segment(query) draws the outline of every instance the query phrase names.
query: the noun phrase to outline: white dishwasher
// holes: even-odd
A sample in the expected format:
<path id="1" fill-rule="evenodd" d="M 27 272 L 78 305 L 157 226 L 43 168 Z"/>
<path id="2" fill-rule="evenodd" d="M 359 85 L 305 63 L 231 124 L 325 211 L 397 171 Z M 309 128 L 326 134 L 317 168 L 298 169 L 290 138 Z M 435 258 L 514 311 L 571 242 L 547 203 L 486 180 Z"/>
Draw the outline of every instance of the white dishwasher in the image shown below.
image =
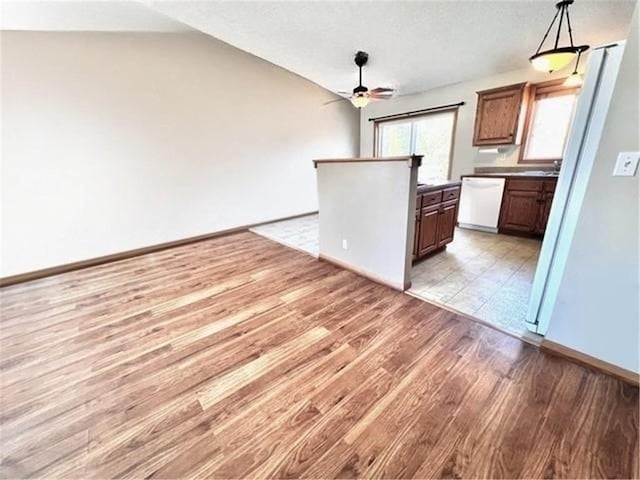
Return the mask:
<path id="1" fill-rule="evenodd" d="M 497 233 L 497 229 L 503 194 L 505 183 L 505 178 L 495 177 L 463 177 L 460 198 L 458 218 L 458 222 L 460 227 L 487 231 Z"/>

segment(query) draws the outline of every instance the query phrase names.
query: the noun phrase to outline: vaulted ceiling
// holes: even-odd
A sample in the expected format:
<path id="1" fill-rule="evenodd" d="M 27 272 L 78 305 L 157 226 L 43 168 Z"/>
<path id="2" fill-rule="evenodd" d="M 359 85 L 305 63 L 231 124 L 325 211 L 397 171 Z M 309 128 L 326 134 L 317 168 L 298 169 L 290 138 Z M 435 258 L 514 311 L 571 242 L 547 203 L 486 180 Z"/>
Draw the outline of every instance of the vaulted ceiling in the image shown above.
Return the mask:
<path id="1" fill-rule="evenodd" d="M 534 52 L 555 12 L 554 0 L 470 1 L 433 0 L 421 1 L 278 1 L 245 2 L 241 1 L 172 1 L 161 0 L 144 2 L 156 10 L 195 28 L 309 79 L 333 91 L 351 89 L 357 82 L 357 73 L 352 56 L 358 49 L 370 53 L 370 62 L 365 73 L 366 86 L 394 86 L 402 93 L 409 93 L 528 66 L 528 57 Z M 626 38 L 635 2 L 622 0 L 576 0 L 570 11 L 576 42 L 596 45 Z"/>
<path id="2" fill-rule="evenodd" d="M 92 31 L 111 32 L 116 31 L 165 32 L 192 31 L 191 27 L 170 18 L 160 13 L 154 11 L 138 1 L 115 1 L 111 0 L 103 1 L 81 0 L 0 0 L 0 30 L 64 31 Z"/>
<path id="3" fill-rule="evenodd" d="M 527 58 L 534 52 L 555 11 L 553 0 L 472 1 L 434 0 L 400 1 L 191 1 L 145 0 L 144 5 L 134 2 L 55 1 L 51 2 L 3 2 L 2 28 L 42 30 L 113 30 L 178 31 L 196 29 L 311 80 L 332 91 L 349 90 L 357 83 L 357 71 L 353 63 L 353 54 L 358 50 L 367 51 L 371 57 L 365 72 L 365 84 L 371 87 L 386 86 L 397 88 L 400 93 L 410 93 L 528 66 Z M 577 0 L 571 8 L 572 23 L 576 42 L 598 45 L 626 38 L 635 0 Z M 30 7 L 4 6 L 27 3 Z"/>

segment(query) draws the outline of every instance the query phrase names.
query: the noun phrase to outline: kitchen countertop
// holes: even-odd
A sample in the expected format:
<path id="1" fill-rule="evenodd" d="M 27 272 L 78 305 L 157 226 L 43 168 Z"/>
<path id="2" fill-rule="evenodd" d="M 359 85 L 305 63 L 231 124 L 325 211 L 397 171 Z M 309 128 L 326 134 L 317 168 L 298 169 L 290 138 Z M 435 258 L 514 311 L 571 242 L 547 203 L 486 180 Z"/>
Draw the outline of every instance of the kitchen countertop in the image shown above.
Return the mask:
<path id="1" fill-rule="evenodd" d="M 417 189 L 417 194 L 421 194 L 427 192 L 440 189 L 460 186 L 462 181 L 444 181 L 428 184 L 418 184 Z"/>
<path id="2" fill-rule="evenodd" d="M 468 177 L 500 177 L 498 178 L 507 177 L 530 178 L 558 178 L 560 172 L 507 172 L 503 173 L 477 173 L 465 175 L 462 175 L 461 178 Z"/>

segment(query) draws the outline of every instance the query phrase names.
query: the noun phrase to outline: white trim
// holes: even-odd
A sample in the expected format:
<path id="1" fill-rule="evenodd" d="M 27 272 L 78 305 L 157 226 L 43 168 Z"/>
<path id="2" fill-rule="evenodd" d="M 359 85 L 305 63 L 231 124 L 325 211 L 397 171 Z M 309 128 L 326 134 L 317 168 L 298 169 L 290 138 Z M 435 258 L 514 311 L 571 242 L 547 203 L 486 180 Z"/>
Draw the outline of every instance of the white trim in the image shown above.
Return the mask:
<path id="1" fill-rule="evenodd" d="M 565 156 L 559 177 L 547 227 L 533 284 L 527 316 L 527 325 L 530 330 L 542 335 L 547 332 L 551 315 L 556 302 L 560 283 L 562 278 L 594 160 L 596 156 L 614 89 L 624 48 L 624 41 L 617 44 L 594 50 L 591 54 L 582 91 L 579 97 L 573 126 L 569 135 Z"/>
<path id="2" fill-rule="evenodd" d="M 458 222 L 458 227 L 473 230 L 481 231 L 483 232 L 497 234 L 498 232 L 498 228 L 495 228 L 477 225 L 465 223 L 462 223 Z"/>
<path id="3" fill-rule="evenodd" d="M 339 267 L 369 279 L 377 283 L 385 285 L 401 292 L 408 290 L 411 286 L 410 280 L 405 281 L 403 284 L 396 282 L 389 281 L 368 270 L 360 268 L 329 255 L 320 252 L 317 258 L 320 260 L 333 264 Z"/>

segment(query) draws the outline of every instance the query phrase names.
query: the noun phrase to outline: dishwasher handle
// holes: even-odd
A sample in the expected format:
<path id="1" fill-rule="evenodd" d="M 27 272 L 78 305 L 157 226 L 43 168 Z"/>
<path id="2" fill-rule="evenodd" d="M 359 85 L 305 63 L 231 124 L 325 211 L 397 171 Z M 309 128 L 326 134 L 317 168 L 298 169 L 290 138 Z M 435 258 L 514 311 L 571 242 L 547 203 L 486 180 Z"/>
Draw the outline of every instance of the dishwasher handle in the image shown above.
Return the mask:
<path id="1" fill-rule="evenodd" d="M 502 187 L 504 184 L 504 182 L 494 182 L 490 183 L 484 182 L 480 182 L 469 179 L 470 180 L 464 179 L 463 181 L 463 185 L 469 187 L 471 187 L 479 189 L 485 189 L 489 188 Z"/>

